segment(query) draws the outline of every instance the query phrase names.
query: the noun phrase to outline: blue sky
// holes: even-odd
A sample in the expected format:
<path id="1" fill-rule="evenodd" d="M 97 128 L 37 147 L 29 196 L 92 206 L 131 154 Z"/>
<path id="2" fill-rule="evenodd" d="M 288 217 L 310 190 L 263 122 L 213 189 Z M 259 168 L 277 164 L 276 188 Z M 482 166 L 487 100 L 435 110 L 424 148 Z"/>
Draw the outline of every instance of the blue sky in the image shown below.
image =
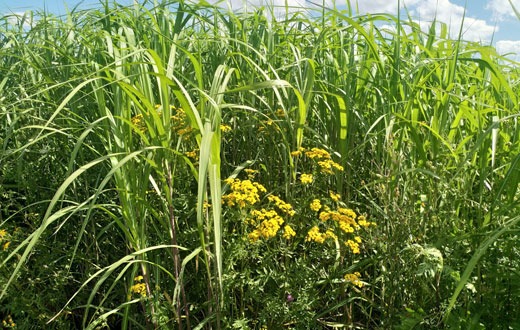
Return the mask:
<path id="1" fill-rule="evenodd" d="M 467 2 L 464 23 L 464 38 L 473 41 L 481 41 L 488 44 L 492 41 L 501 53 L 513 53 L 520 54 L 520 20 L 515 15 L 508 0 L 400 0 L 401 6 L 404 4 L 411 15 L 426 28 L 434 16 L 440 21 L 450 24 L 453 34 L 458 33 L 464 11 L 464 7 Z M 70 9 L 81 2 L 82 9 L 99 5 L 99 0 L 0 0 L 0 14 L 19 13 L 32 9 L 44 9 L 57 14 L 65 14 L 67 5 Z M 377 12 L 396 13 L 398 9 L 398 0 L 358 0 L 358 9 L 360 13 Z M 289 5 L 297 6 L 305 0 L 266 0 L 276 5 L 284 5 L 287 1 Z M 228 0 L 233 8 L 237 8 L 244 0 Z M 510 0 L 516 7 L 520 12 L 520 0 Z M 117 0 L 123 4 L 131 4 L 135 0 Z M 254 4 L 264 0 L 248 0 Z M 335 2 L 339 6 L 342 1 L 338 0 Z M 320 4 L 323 0 L 314 0 Z M 329 4 L 334 0 L 325 0 Z M 357 1 L 351 0 L 352 5 Z M 520 58 L 519 54 L 515 58 Z"/>

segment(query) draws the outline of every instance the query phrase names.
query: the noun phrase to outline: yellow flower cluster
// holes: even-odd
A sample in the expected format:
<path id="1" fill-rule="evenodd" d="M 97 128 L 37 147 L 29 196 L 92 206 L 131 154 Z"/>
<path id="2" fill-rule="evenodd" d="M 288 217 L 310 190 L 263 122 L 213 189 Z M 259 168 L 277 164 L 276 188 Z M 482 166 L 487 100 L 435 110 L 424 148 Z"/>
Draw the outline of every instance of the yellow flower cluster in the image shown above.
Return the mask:
<path id="1" fill-rule="evenodd" d="M 12 319 L 11 315 L 8 315 L 6 319 L 2 320 L 2 328 L 6 329 L 11 328 L 15 328 L 16 326 L 16 325 Z"/>
<path id="2" fill-rule="evenodd" d="M 330 159 L 327 159 L 323 161 L 318 161 L 318 164 L 321 168 L 321 172 L 327 174 L 333 174 L 332 168 L 333 170 L 333 168 L 339 171 L 343 171 L 344 167 Z"/>
<path id="3" fill-rule="evenodd" d="M 135 293 L 141 295 L 142 297 L 146 297 L 147 293 L 146 292 L 146 287 L 145 283 L 140 282 L 143 280 L 143 276 L 138 276 L 134 278 L 134 282 L 137 282 L 130 288 L 130 292 L 133 293 Z"/>
<path id="4" fill-rule="evenodd" d="M 222 133 L 226 133 L 232 130 L 231 126 L 225 124 L 221 124 L 220 127 L 220 129 Z"/>
<path id="5" fill-rule="evenodd" d="M 199 149 L 197 148 L 191 151 L 185 152 L 185 155 L 189 158 L 190 158 L 195 161 L 198 161 L 199 157 Z"/>
<path id="6" fill-rule="evenodd" d="M 320 201 L 319 199 L 315 199 L 311 202 L 310 207 L 311 210 L 316 212 L 320 210 L 322 206 Z"/>
<path id="7" fill-rule="evenodd" d="M 309 230 L 305 240 L 306 241 L 308 242 L 313 241 L 321 244 L 324 243 L 327 238 L 331 238 L 335 240 L 337 239 L 337 237 L 334 233 L 332 229 L 327 229 L 325 233 L 320 232 L 318 226 L 314 226 Z"/>
<path id="8" fill-rule="evenodd" d="M 251 215 L 255 218 L 249 221 L 254 224 L 261 222 L 252 232 L 248 234 L 248 237 L 251 242 L 256 242 L 259 238 L 263 238 L 267 239 L 273 237 L 275 237 L 280 227 L 284 222 L 281 216 L 278 215 L 276 211 L 272 210 L 268 210 L 263 209 L 260 211 L 256 210 L 252 210 Z"/>
<path id="9" fill-rule="evenodd" d="M 353 210 L 345 208 L 338 208 L 338 211 L 333 211 L 327 210 L 320 213 L 319 217 L 321 221 L 325 222 L 331 219 L 338 222 L 340 229 L 346 233 L 352 233 L 359 228 L 359 226 L 355 219 L 356 219 L 357 215 Z"/>
<path id="10" fill-rule="evenodd" d="M 355 272 L 351 274 L 346 274 L 344 277 L 345 281 L 350 283 L 360 288 L 364 286 L 364 284 L 360 279 L 361 275 L 359 272 Z"/>
<path id="11" fill-rule="evenodd" d="M 321 172 L 325 174 L 333 174 L 333 169 L 340 171 L 344 170 L 343 166 L 333 161 L 329 152 L 323 149 L 318 148 L 314 148 L 307 150 L 307 152 L 305 148 L 300 147 L 297 151 L 292 151 L 290 156 L 296 157 L 300 156 L 303 152 L 309 158 L 316 161 L 319 167 Z"/>
<path id="12" fill-rule="evenodd" d="M 350 248 L 351 252 L 355 254 L 359 254 L 360 252 L 359 244 L 361 242 L 361 240 L 358 235 L 356 238 L 357 238 L 356 241 L 351 240 L 347 240 L 345 243 L 346 246 Z M 358 242 L 359 241 L 359 243 Z"/>
<path id="13" fill-rule="evenodd" d="M 296 212 L 294 210 L 291 204 L 287 203 L 277 196 L 275 195 L 270 195 L 267 197 L 269 201 L 274 203 L 278 209 L 279 209 L 290 216 L 294 216 Z"/>
<path id="14" fill-rule="evenodd" d="M 0 232 L 0 243 L 2 243 L 2 248 L 4 251 L 7 250 L 11 242 L 9 240 L 10 235 L 9 234 L 5 229 L 1 229 Z M 6 240 L 6 242 L 2 242 L 5 240 Z"/>
<path id="15" fill-rule="evenodd" d="M 188 119 L 185 112 L 182 108 L 177 108 L 171 105 L 171 109 L 175 111 L 175 114 L 171 116 L 171 120 L 173 121 L 172 129 L 179 135 L 184 139 L 188 139 L 190 136 L 192 132 L 192 127 L 191 127 Z"/>
<path id="16" fill-rule="evenodd" d="M 276 110 L 275 115 L 278 117 L 284 117 L 285 115 L 285 113 L 283 109 L 280 108 Z"/>
<path id="17" fill-rule="evenodd" d="M 325 150 L 318 148 L 313 148 L 310 150 L 305 152 L 305 155 L 310 158 L 313 159 L 329 159 L 331 158 L 330 153 Z"/>
<path id="18" fill-rule="evenodd" d="M 313 182 L 313 175 L 311 174 L 301 174 L 300 179 L 301 183 L 305 185 L 305 184 L 309 184 Z"/>
<path id="19" fill-rule="evenodd" d="M 142 114 L 138 114 L 130 119 L 133 125 L 137 127 L 138 130 L 144 133 L 147 129 L 146 125 L 143 121 L 143 116 Z"/>
<path id="20" fill-rule="evenodd" d="M 283 237 L 288 240 L 295 236 L 296 236 L 296 232 L 294 231 L 290 225 L 286 225 L 284 228 L 284 232 Z"/>
<path id="21" fill-rule="evenodd" d="M 250 169 L 249 168 L 244 170 L 245 171 L 247 175 L 250 180 L 254 179 L 255 177 L 259 172 L 258 170 Z"/>
<path id="22" fill-rule="evenodd" d="M 230 186 L 231 192 L 223 196 L 221 200 L 231 207 L 237 205 L 242 209 L 248 205 L 253 205 L 259 201 L 260 197 L 259 193 L 261 192 L 265 193 L 266 191 L 265 187 L 257 182 L 253 182 L 249 180 L 243 180 L 237 179 L 229 178 L 224 181 Z"/>
<path id="23" fill-rule="evenodd" d="M 332 200 L 336 202 L 337 202 L 341 199 L 341 195 L 333 192 L 334 191 L 329 191 L 329 195 Z"/>

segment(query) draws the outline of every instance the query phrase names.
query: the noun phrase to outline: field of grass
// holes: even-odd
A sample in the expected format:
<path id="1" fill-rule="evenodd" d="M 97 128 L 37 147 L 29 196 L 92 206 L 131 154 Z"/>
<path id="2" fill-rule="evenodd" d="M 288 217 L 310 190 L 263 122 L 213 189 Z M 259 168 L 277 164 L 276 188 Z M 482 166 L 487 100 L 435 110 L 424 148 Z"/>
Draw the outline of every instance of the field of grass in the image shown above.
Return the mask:
<path id="1" fill-rule="evenodd" d="M 492 46 L 450 38 L 445 25 L 435 21 L 427 32 L 407 17 L 387 15 L 355 15 L 350 11 L 314 7 L 303 10 L 267 7 L 234 14 L 217 6 L 176 1 L 149 1 L 144 5 L 122 6 L 113 1 L 102 0 L 98 9 L 74 10 L 62 18 L 42 12 L 0 17 L 0 329 L 520 329 L 520 190 L 520 65 L 498 55 Z"/>

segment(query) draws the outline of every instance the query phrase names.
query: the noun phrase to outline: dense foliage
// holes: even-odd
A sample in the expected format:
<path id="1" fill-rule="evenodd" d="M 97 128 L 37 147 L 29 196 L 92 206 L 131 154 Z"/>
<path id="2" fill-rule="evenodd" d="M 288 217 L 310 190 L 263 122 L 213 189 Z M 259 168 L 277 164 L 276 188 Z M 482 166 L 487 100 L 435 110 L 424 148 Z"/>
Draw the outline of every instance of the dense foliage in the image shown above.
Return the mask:
<path id="1" fill-rule="evenodd" d="M 365 329 L 520 328 L 520 259 L 519 234 L 520 130 L 518 125 L 520 84 L 519 65 L 498 55 L 493 47 L 448 37 L 446 26 L 434 21 L 427 32 L 412 21 L 389 15 L 354 15 L 350 10 L 268 8 L 232 13 L 208 4 L 161 1 L 125 7 L 107 0 L 98 9 L 73 10 L 63 18 L 42 12 L 0 17 L 0 315 L 2 328 L 35 329 L 105 328 L 140 329 L 305 329 L 360 328 Z"/>

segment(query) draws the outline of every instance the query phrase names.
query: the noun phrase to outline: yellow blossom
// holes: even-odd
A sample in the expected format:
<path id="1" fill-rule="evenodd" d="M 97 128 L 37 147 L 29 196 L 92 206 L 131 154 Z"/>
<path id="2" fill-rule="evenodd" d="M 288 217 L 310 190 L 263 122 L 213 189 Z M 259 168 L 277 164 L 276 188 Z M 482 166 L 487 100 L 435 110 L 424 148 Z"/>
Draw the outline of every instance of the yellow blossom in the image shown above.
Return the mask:
<path id="1" fill-rule="evenodd" d="M 9 242 L 4 243 L 3 246 L 3 250 L 7 250 L 11 242 L 7 241 Z"/>
<path id="2" fill-rule="evenodd" d="M 283 237 L 286 239 L 290 239 L 295 236 L 296 236 L 296 232 L 292 229 L 290 225 L 286 225 L 284 228 L 284 232 Z"/>
<path id="3" fill-rule="evenodd" d="M 325 234 L 321 233 L 320 232 L 318 227 L 316 226 L 315 226 L 309 230 L 305 240 L 309 242 L 309 241 L 313 241 L 321 244 L 324 243 L 324 242 L 327 237 Z"/>
<path id="4" fill-rule="evenodd" d="M 301 183 L 305 185 L 305 184 L 309 184 L 313 182 L 313 175 L 311 174 L 302 174 L 300 177 L 300 179 Z"/>
<path id="5" fill-rule="evenodd" d="M 322 206 L 321 207 L 321 203 L 319 199 L 315 199 L 311 202 L 310 207 L 310 209 L 316 212 L 320 210 Z"/>
<path id="6" fill-rule="evenodd" d="M 337 202 L 341 199 L 341 195 L 333 192 L 334 191 L 329 191 L 329 194 L 332 200 L 336 202 Z"/>
<path id="7" fill-rule="evenodd" d="M 138 284 L 134 284 L 130 289 L 130 293 L 135 293 L 141 295 L 142 297 L 146 297 L 146 285 L 143 283 L 136 283 Z"/>
<path id="8" fill-rule="evenodd" d="M 231 126 L 223 124 L 221 124 L 220 127 L 221 132 L 226 133 L 232 130 Z"/>
<path id="9" fill-rule="evenodd" d="M 267 197 L 269 201 L 275 203 L 276 206 L 283 212 L 291 216 L 294 216 L 295 212 L 291 204 L 284 202 L 282 199 L 275 195 L 270 195 Z"/>
<path id="10" fill-rule="evenodd" d="M 304 153 L 305 149 L 306 148 L 300 147 L 299 148 L 297 151 L 293 151 L 291 152 L 291 156 L 296 157 L 300 156 L 302 153 L 303 151 Z"/>
<path id="11" fill-rule="evenodd" d="M 359 254 L 360 253 L 359 244 L 355 242 L 352 240 L 347 240 L 345 243 L 345 245 L 349 247 L 352 253 L 357 254 Z"/>
<path id="12" fill-rule="evenodd" d="M 361 276 L 362 275 L 358 272 L 357 272 L 350 274 L 346 274 L 344 277 L 345 281 L 350 283 L 360 288 L 364 286 L 364 283 L 359 279 Z"/>
<path id="13" fill-rule="evenodd" d="M 317 159 L 330 159 L 330 153 L 325 150 L 317 148 L 312 148 L 312 149 L 306 152 L 305 151 L 306 156 L 312 159 L 316 158 Z"/>

